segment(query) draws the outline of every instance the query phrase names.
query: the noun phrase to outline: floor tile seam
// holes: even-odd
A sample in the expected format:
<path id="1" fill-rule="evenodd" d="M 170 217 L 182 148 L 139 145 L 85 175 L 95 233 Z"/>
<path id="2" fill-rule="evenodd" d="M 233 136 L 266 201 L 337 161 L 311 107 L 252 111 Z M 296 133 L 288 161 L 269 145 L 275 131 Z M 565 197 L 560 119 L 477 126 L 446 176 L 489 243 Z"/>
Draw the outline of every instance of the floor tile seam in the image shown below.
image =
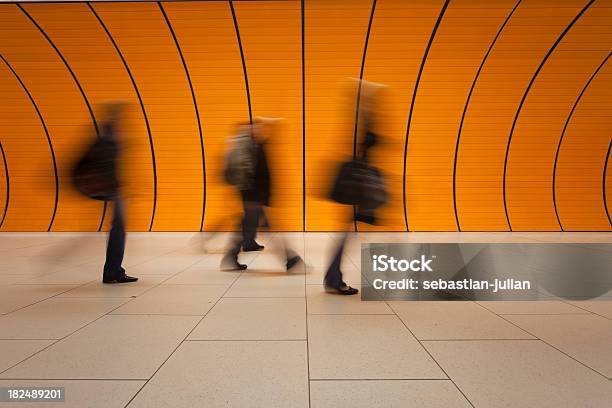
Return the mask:
<path id="1" fill-rule="evenodd" d="M 306 234 L 304 231 L 301 235 L 302 239 L 302 252 L 304 257 L 303 261 L 304 265 L 304 294 L 305 314 L 304 318 L 305 324 L 306 348 L 306 367 L 307 381 L 308 403 L 309 408 L 312 406 L 312 402 L 311 393 L 312 393 L 310 384 L 311 380 L 310 357 L 309 333 L 308 316 L 309 316 L 308 309 L 308 297 L 307 292 L 308 288 L 307 283 L 307 260 L 308 258 L 306 250 Z"/>
<path id="2" fill-rule="evenodd" d="M 560 301 L 571 306 L 572 306 L 589 313 L 593 315 L 596 315 L 604 318 L 608 320 L 612 320 L 612 317 L 609 317 L 592 311 L 584 308 L 580 306 L 573 303 L 569 303 L 568 301 L 564 299 L 560 299 Z"/>
<path id="3" fill-rule="evenodd" d="M 474 408 L 476 407 L 473 402 L 469 399 L 464 391 L 459 387 L 455 381 L 435 358 L 431 353 L 424 345 L 415 335 L 405 322 L 401 318 L 397 313 L 397 312 L 391 305 L 386 302 L 389 308 L 394 312 L 396 317 L 408 331 L 418 343 L 420 347 L 424 350 L 435 363 L 448 379 L 452 382 L 455 387 L 463 396 L 468 403 Z"/>
<path id="4" fill-rule="evenodd" d="M 71 286 L 71 288 L 53 295 L 29 304 L 10 311 L 9 312 L 0 314 L 0 318 L 4 316 L 6 316 L 10 314 L 45 301 L 54 298 L 59 297 L 64 294 L 73 290 L 77 289 L 90 283 L 93 282 L 92 280 L 91 282 L 87 282 L 82 284 L 72 285 L 61 285 L 64 286 Z"/>
<path id="5" fill-rule="evenodd" d="M 205 318 L 215 307 L 233 286 L 244 272 L 243 270 L 232 282 L 225 290 L 222 295 L 218 298 L 212 306 L 198 321 L 176 346 L 145 382 L 129 400 L 124 407 L 127 408 L 137 397 L 147 385 L 176 352 L 187 340 L 189 337 Z M 259 256 L 258 252 L 251 261 L 251 263 Z"/>
<path id="6" fill-rule="evenodd" d="M 589 366 L 585 363 L 572 356 L 566 352 L 553 345 L 549 342 L 536 335 L 525 329 L 519 326 L 513 322 L 507 319 L 503 316 L 498 316 L 507 322 L 528 334 L 539 340 L 543 343 L 574 361 L 590 370 L 600 376 L 606 379 L 610 379 L 608 377 L 594 368 Z M 492 311 L 484 306 L 479 304 L 483 308 L 490 311 Z"/>
<path id="7" fill-rule="evenodd" d="M 385 378 L 387 377 L 375 378 L 329 378 L 314 378 L 309 381 L 314 382 L 322 382 L 351 381 L 400 381 L 398 382 L 407 381 L 428 381 L 447 382 L 452 383 L 452 380 L 448 378 L 429 378 L 425 377 L 421 378 L 411 377 L 401 378 L 393 377 Z"/>
<path id="8" fill-rule="evenodd" d="M 17 363 L 4 370 L 0 371 L 0 376 L 9 370 L 16 367 L 21 364 L 32 358 L 65 339 L 71 336 L 87 327 L 97 321 L 108 315 L 108 314 L 124 305 L 124 304 L 128 302 L 123 302 L 106 313 L 101 315 L 95 319 L 76 329 L 61 338 L 54 341 L 50 344 L 39 350 L 33 354 L 23 359 Z"/>

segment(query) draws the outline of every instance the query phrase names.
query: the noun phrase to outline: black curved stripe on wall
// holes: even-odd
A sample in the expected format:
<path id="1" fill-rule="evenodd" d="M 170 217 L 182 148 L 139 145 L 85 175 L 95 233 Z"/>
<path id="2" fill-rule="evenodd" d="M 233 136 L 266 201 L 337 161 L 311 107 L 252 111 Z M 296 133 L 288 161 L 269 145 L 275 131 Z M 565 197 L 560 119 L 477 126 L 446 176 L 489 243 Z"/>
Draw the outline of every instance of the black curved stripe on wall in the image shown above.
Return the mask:
<path id="1" fill-rule="evenodd" d="M 522 97 L 516 112 L 510 132 L 506 149 L 505 155 L 503 177 L 503 195 L 504 209 L 509 229 L 512 232 L 512 226 L 510 221 L 508 209 L 507 205 L 506 188 L 507 167 L 510 148 L 515 127 L 525 101 L 533 85 L 541 70 L 555 49 L 572 27 L 593 3 L 596 0 L 590 0 L 574 18 L 562 32 L 545 55 L 531 79 Z"/>
<path id="2" fill-rule="evenodd" d="M 253 120 L 249 84 L 247 70 L 243 49 L 238 23 L 234 7 L 232 0 L 228 0 L 236 32 L 239 49 L 242 62 L 244 76 L 248 107 L 249 115 L 249 120 L 252 125 Z"/>
<path id="3" fill-rule="evenodd" d="M 158 1 L 158 5 L 171 33 L 179 55 L 182 62 L 189 85 L 193 101 L 198 127 L 201 149 L 202 167 L 203 187 L 202 210 L 200 226 L 200 231 L 202 231 L 204 223 L 206 204 L 206 175 L 205 154 L 203 136 L 199 110 L 195 93 L 190 73 L 187 66 L 183 53 L 173 27 L 161 2 Z"/>
<path id="4" fill-rule="evenodd" d="M 305 89 L 305 14 L 305 1 L 301 0 L 301 48 L 302 70 L 301 74 L 302 76 L 302 147 L 302 202 L 303 205 L 302 210 L 302 222 L 303 226 L 301 230 L 306 231 L 306 132 Z"/>
<path id="5" fill-rule="evenodd" d="M 56 45 L 45 31 L 25 9 L 22 4 L 17 4 L 18 7 L 40 32 L 45 38 L 54 50 L 69 72 L 80 92 L 87 107 L 98 138 L 100 138 L 100 131 L 91 105 L 76 75 L 66 59 Z M 107 202 L 105 201 L 103 206 L 101 218 L 98 229 L 100 231 L 104 222 L 107 206 Z"/>
<path id="6" fill-rule="evenodd" d="M 451 0 L 446 0 L 440 12 L 431 34 L 423 56 L 416 80 L 411 102 L 407 126 L 404 149 L 403 170 L 403 206 L 406 231 L 409 231 L 409 228 L 406 205 L 406 175 L 407 153 L 410 130 L 414 107 L 418 90 L 419 84 L 424 68 L 430 49 L 436 34 L 445 12 Z"/>
<path id="7" fill-rule="evenodd" d="M 359 121 L 360 100 L 361 96 L 363 75 L 365 67 L 365 63 L 367 54 L 367 50 L 371 29 L 376 7 L 376 0 L 373 0 L 365 39 L 364 44 L 364 48 L 361 65 L 359 79 L 356 101 L 355 120 L 354 130 L 353 151 L 353 160 L 355 160 L 357 156 L 357 141 Z M 356 214 L 356 206 L 353 206 L 353 217 L 354 231 L 357 232 L 358 231 L 357 222 L 355 218 Z"/>
<path id="8" fill-rule="evenodd" d="M 353 153 L 353 159 L 357 158 L 357 139 L 359 119 L 360 98 L 361 96 L 363 75 L 365 67 L 365 63 L 367 54 L 367 50 L 371 29 L 376 7 L 376 0 L 373 1 L 366 34 L 364 44 L 364 49 L 362 57 L 357 94 L 356 101 L 355 123 L 354 130 Z"/>
<path id="9" fill-rule="evenodd" d="M 597 68 L 588 80 L 578 96 L 566 120 L 559 139 L 554 162 L 552 185 L 553 201 L 555 213 L 558 223 L 562 232 L 564 229 L 557 209 L 556 190 L 556 177 L 558 160 L 563 140 L 570 121 L 583 95 L 601 69 L 606 63 L 612 54 L 612 52 L 610 52 Z"/>
<path id="10" fill-rule="evenodd" d="M 53 165 L 55 182 L 55 197 L 53 211 L 47 230 L 48 232 L 51 231 L 55 218 L 58 206 L 59 188 L 59 182 L 57 164 L 56 158 L 49 132 L 42 115 L 32 95 L 29 91 L 25 84 L 3 55 L 0 55 L 0 59 L 4 62 L 17 80 L 28 97 L 34 108 L 40 121 L 46 136 L 50 150 Z"/>
<path id="11" fill-rule="evenodd" d="M 0 219 L 0 228 L 1 228 L 5 220 L 9 204 L 10 196 L 10 179 L 7 161 L 6 158 L 2 143 L 0 142 L 0 152 L 2 156 L 3 163 L 5 171 L 6 183 L 6 194 L 3 212 L 2 211 L 2 216 Z"/>
<path id="12" fill-rule="evenodd" d="M 522 0 L 519 0 L 510 12 L 496 34 L 487 51 L 477 71 L 468 94 L 461 118 L 458 130 L 458 134 L 456 142 L 454 158 L 453 177 L 453 201 L 455 217 L 458 231 L 462 231 L 457 208 L 456 179 L 457 172 L 458 154 L 463 126 L 470 100 L 481 72 L 488 57 L 502 32 L 510 19 L 520 4 Z"/>
<path id="13" fill-rule="evenodd" d="M 612 228 L 612 220 L 608 206 L 607 201 L 606 186 L 607 172 L 610 155 L 612 148 L 612 141 L 611 139 L 607 152 L 606 157 L 603 174 L 603 183 L 602 181 L 603 189 L 603 198 L 604 206 L 608 220 Z"/>
<path id="14" fill-rule="evenodd" d="M 153 206 L 150 224 L 148 230 L 152 231 L 155 217 L 157 200 L 157 175 L 155 153 L 153 139 L 149 121 L 143 101 L 131 70 L 113 37 L 101 18 L 95 10 L 91 3 L 88 2 L 87 5 L 94 15 L 104 30 L 119 56 L 131 81 L 140 105 L 143 115 L 148 134 L 152 161 L 152 166 L 154 182 L 154 189 Z"/>

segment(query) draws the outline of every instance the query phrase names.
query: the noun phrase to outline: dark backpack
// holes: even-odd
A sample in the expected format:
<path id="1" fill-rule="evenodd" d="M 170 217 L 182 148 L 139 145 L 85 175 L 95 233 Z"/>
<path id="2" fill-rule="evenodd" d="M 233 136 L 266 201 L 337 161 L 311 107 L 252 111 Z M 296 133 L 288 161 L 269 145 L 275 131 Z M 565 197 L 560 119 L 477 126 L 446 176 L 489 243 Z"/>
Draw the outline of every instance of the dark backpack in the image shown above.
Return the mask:
<path id="1" fill-rule="evenodd" d="M 113 198 L 117 193 L 117 183 L 114 166 L 115 153 L 116 147 L 114 142 L 102 138 L 96 140 L 85 152 L 73 169 L 72 179 L 75 187 L 80 193 L 90 198 L 98 200 L 108 200 Z"/>

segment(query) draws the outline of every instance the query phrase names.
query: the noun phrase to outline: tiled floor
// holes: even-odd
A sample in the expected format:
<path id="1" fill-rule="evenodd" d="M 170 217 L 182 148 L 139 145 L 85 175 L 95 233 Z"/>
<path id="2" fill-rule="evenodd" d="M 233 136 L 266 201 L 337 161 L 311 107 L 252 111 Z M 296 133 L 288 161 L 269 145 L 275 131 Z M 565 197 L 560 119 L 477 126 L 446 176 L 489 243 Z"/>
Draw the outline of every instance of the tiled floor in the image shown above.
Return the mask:
<path id="1" fill-rule="evenodd" d="M 187 233 L 129 234 L 125 265 L 130 273 L 140 277 L 138 284 L 104 285 L 99 281 L 105 241 L 103 234 L 0 234 L 0 386 L 40 385 L 66 386 L 66 404 L 35 404 L 75 408 L 156 407 L 318 407 L 610 407 L 612 399 L 612 300 L 560 299 L 514 302 L 363 302 L 357 297 L 341 297 L 324 293 L 321 283 L 331 247 L 338 237 L 327 233 L 261 234 L 260 241 L 268 246 L 264 252 L 247 254 L 240 259 L 249 265 L 247 272 L 221 272 L 218 266 L 228 236 L 220 233 L 204 243 L 201 236 Z M 612 234 L 434 233 L 389 234 L 369 232 L 349 241 L 343 267 L 347 282 L 359 287 L 359 242 L 612 242 Z M 287 275 L 278 256 L 283 238 L 307 260 L 307 266 Z"/>

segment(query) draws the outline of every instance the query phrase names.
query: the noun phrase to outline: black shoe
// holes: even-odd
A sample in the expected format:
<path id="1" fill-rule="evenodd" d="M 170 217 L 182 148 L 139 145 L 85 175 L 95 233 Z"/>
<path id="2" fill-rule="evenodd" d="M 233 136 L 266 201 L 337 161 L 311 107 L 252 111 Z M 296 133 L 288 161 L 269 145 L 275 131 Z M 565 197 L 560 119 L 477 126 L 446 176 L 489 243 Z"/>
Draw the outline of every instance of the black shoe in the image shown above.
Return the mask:
<path id="1" fill-rule="evenodd" d="M 253 241 L 252 243 L 245 246 L 244 245 L 242 249 L 244 252 L 248 252 L 261 251 L 264 249 L 264 246 L 257 243 L 258 242 Z"/>
<path id="2" fill-rule="evenodd" d="M 111 284 L 116 283 L 129 283 L 138 281 L 138 278 L 136 277 L 129 276 L 124 273 L 118 277 L 114 278 L 103 278 L 103 283 Z"/>
<path id="3" fill-rule="evenodd" d="M 354 295 L 360 292 L 358 291 L 360 290 L 351 287 L 345 284 L 343 285 L 344 286 L 336 287 L 325 285 L 325 290 L 328 294 L 329 293 L 344 295 Z"/>
<path id="4" fill-rule="evenodd" d="M 124 274 L 117 278 L 117 282 L 120 283 L 129 283 L 138 281 L 138 278 L 136 277 L 129 276 L 125 274 Z"/>
<path id="5" fill-rule="evenodd" d="M 300 258 L 299 254 L 288 259 L 286 263 L 286 270 L 289 271 L 295 266 L 298 264 L 303 262 L 301 256 Z"/>
<path id="6" fill-rule="evenodd" d="M 237 261 L 237 259 L 225 258 L 224 258 L 221 263 L 221 270 L 224 271 L 244 270 L 248 269 L 246 264 L 242 264 Z"/>

